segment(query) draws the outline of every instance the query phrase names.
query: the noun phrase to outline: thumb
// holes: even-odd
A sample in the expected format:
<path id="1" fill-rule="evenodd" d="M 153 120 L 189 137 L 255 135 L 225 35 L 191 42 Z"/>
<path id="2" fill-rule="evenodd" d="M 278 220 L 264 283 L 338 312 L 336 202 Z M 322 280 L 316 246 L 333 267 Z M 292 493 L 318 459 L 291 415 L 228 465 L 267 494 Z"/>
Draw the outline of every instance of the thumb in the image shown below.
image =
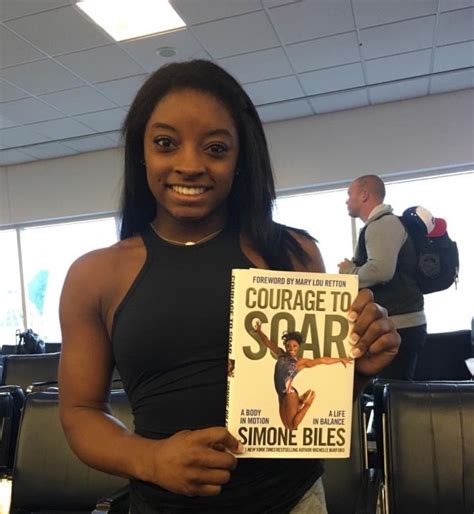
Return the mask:
<path id="1" fill-rule="evenodd" d="M 243 454 L 245 451 L 245 449 L 241 442 L 236 438 L 229 432 L 226 429 L 222 434 L 222 436 L 212 445 L 216 450 L 225 451 L 227 450 L 234 454 Z"/>

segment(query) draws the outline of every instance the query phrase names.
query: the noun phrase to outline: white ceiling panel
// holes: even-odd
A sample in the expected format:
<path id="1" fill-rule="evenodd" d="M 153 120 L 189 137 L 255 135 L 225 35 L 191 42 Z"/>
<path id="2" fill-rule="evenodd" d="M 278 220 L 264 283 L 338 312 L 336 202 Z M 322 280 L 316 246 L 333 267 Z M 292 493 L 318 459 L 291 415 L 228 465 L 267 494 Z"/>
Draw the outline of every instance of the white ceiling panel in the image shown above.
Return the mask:
<path id="1" fill-rule="evenodd" d="M 264 7 L 269 8 L 277 7 L 282 5 L 299 2 L 302 0 L 262 0 Z"/>
<path id="2" fill-rule="evenodd" d="M 63 144 L 68 147 L 72 148 L 77 151 L 82 153 L 87 152 L 95 151 L 115 146 L 115 143 L 111 139 L 104 135 L 92 135 L 80 138 L 67 140 Z"/>
<path id="3" fill-rule="evenodd" d="M 34 160 L 31 156 L 24 153 L 16 149 L 8 149 L 0 151 L 0 166 L 4 166 L 22 163 Z"/>
<path id="4" fill-rule="evenodd" d="M 46 58 L 45 55 L 37 50 L 33 46 L 14 34 L 6 27 L 0 25 L 0 68 L 3 68 Z"/>
<path id="5" fill-rule="evenodd" d="M 104 92 L 104 94 L 119 106 L 127 106 L 131 104 L 138 90 L 143 83 L 147 75 L 140 75 L 96 84 L 96 87 L 100 90 Z"/>
<path id="6" fill-rule="evenodd" d="M 56 139 L 58 140 L 90 134 L 95 131 L 70 118 L 62 118 L 62 119 L 46 121 L 29 125 L 29 128 L 52 139 Z"/>
<path id="7" fill-rule="evenodd" d="M 152 72 L 161 66 L 169 62 L 169 58 L 160 56 L 157 50 L 164 47 L 171 47 L 175 52 L 173 60 L 178 61 L 187 60 L 203 49 L 188 29 L 170 32 L 162 35 L 140 39 L 122 43 L 121 46 L 148 71 Z"/>
<path id="8" fill-rule="evenodd" d="M 12 83 L 28 91 L 34 95 L 39 95 L 45 93 L 73 88 L 83 85 L 84 81 L 77 77 L 60 65 L 50 59 L 38 61 L 8 68 L 0 71 L 0 76 Z"/>
<path id="9" fill-rule="evenodd" d="M 60 56 L 56 59 L 77 74 L 81 76 L 90 83 L 103 82 L 111 80 L 144 73 L 145 70 L 140 66 L 123 50 L 117 46 L 113 45 L 110 45 Z"/>
<path id="10" fill-rule="evenodd" d="M 474 66 L 474 41 L 438 47 L 435 52 L 434 67 L 433 71 L 436 72 L 456 69 Z"/>
<path id="11" fill-rule="evenodd" d="M 283 43 L 288 44 L 345 32 L 353 31 L 355 27 L 350 0 L 312 1 L 305 1 L 290 4 L 278 7 L 269 11 L 272 21 Z"/>
<path id="12" fill-rule="evenodd" d="M 117 108 L 105 111 L 76 116 L 75 119 L 80 122 L 90 127 L 98 132 L 103 132 L 119 130 L 121 127 L 126 114 L 125 110 Z"/>
<path id="13" fill-rule="evenodd" d="M 366 62 L 367 75 L 369 84 L 374 84 L 407 78 L 428 74 L 430 70 L 432 50 L 423 50 L 421 51 L 396 55 L 373 60 Z"/>
<path id="14" fill-rule="evenodd" d="M 280 77 L 292 74 L 293 70 L 287 57 L 282 48 L 273 48 L 275 49 L 264 50 L 219 60 L 218 64 L 225 68 L 228 72 L 232 74 L 242 83 L 253 82 Z"/>
<path id="15" fill-rule="evenodd" d="M 0 116 L 3 116 L 18 125 L 34 123 L 39 121 L 57 119 L 63 117 L 62 113 L 40 101 L 34 98 L 27 98 L 0 104 Z"/>
<path id="16" fill-rule="evenodd" d="M 340 35 L 327 37 L 301 43 L 292 44 L 287 46 L 287 52 L 296 72 L 304 72 L 326 68 L 344 64 L 354 63 L 360 60 L 359 44 L 357 38 L 356 32 L 350 32 Z"/>
<path id="17" fill-rule="evenodd" d="M 300 77 L 305 92 L 309 95 L 313 95 L 325 93 L 332 91 L 340 91 L 346 89 L 358 87 L 364 85 L 364 78 L 361 63 L 352 64 L 301 74 Z"/>
<path id="18" fill-rule="evenodd" d="M 253 51 L 266 49 L 278 46 L 280 44 L 275 32 L 265 12 L 260 11 L 253 14 L 248 14 L 204 24 L 193 27 L 193 31 L 196 36 L 201 42 L 205 50 L 211 54 L 214 58 L 221 58 Z"/>
<path id="19" fill-rule="evenodd" d="M 437 45 L 441 46 L 447 44 L 460 42 L 474 39 L 474 8 L 469 8 L 445 13 L 441 14 L 439 21 L 438 35 L 437 40 Z"/>
<path id="20" fill-rule="evenodd" d="M 0 21 L 3 21 L 21 17 L 40 12 L 53 9 L 67 5 L 73 4 L 75 0 L 1 0 L 0 9 Z"/>
<path id="21" fill-rule="evenodd" d="M 37 159 L 49 159 L 71 155 L 78 153 L 76 150 L 67 147 L 60 143 L 53 142 L 51 143 L 47 143 L 35 145 L 28 147 L 27 152 L 31 155 Z"/>
<path id="22" fill-rule="evenodd" d="M 2 129 L 10 127 L 14 127 L 18 125 L 18 123 L 11 120 L 1 115 L 1 107 L 0 109 L 0 129 Z"/>
<path id="23" fill-rule="evenodd" d="M 325 113 L 361 107 L 369 105 L 366 89 L 361 89 L 359 90 L 321 95 L 310 99 L 309 100 L 316 113 Z"/>
<path id="24" fill-rule="evenodd" d="M 113 142 L 114 142 L 116 146 L 122 146 L 123 144 L 123 139 L 122 132 L 120 131 L 114 131 L 112 132 L 108 132 L 105 136 Z"/>
<path id="25" fill-rule="evenodd" d="M 303 97 L 304 93 L 298 81 L 294 76 L 280 78 L 253 83 L 244 85 L 245 89 L 254 103 L 260 106 L 266 102 L 268 103 L 281 101 L 296 98 Z"/>
<path id="26" fill-rule="evenodd" d="M 362 51 L 365 58 L 369 59 L 401 53 L 415 50 L 419 50 L 432 47 L 433 37 L 436 16 L 431 16 L 413 20 L 405 21 L 383 26 L 365 29 L 360 32 L 360 36 L 362 45 Z"/>
<path id="27" fill-rule="evenodd" d="M 69 6 L 5 22 L 6 26 L 30 41 L 36 46 L 48 54 L 53 56 L 102 45 L 110 44 L 113 40 L 103 31 L 83 16 L 76 8 Z"/>
<path id="28" fill-rule="evenodd" d="M 7 147 L 19 147 L 27 145 L 34 144 L 50 140 L 48 136 L 41 135 L 37 133 L 25 126 L 20 127 L 14 127 L 0 130 L 0 145 Z"/>
<path id="29" fill-rule="evenodd" d="M 458 9 L 466 7 L 469 7 L 474 6 L 474 0 L 439 0 L 440 6 L 440 12 Z"/>
<path id="30" fill-rule="evenodd" d="M 299 99 L 295 100 L 286 101 L 275 104 L 264 106 L 266 105 L 257 108 L 260 117 L 263 122 L 271 122 L 314 115 L 314 113 L 307 99 Z"/>
<path id="31" fill-rule="evenodd" d="M 24 97 L 29 96 L 26 92 L 0 79 L 0 103 L 3 102 L 19 99 Z"/>
<path id="32" fill-rule="evenodd" d="M 73 115 L 80 114 L 113 108 L 118 106 L 92 87 L 88 86 L 83 87 L 42 95 L 40 98 L 67 115 Z"/>
<path id="33" fill-rule="evenodd" d="M 431 76 L 431 82 L 430 91 L 432 94 L 448 92 L 449 91 L 465 89 L 470 88 L 474 88 L 474 69 L 467 69 L 469 70 L 451 72 L 436 76 L 437 75 Z"/>
<path id="34" fill-rule="evenodd" d="M 429 79 L 426 78 L 403 81 L 389 84 L 371 87 L 369 88 L 370 98 L 372 103 L 382 103 L 407 99 L 426 95 L 428 91 Z"/>
<path id="35" fill-rule="evenodd" d="M 176 10 L 188 26 L 198 24 L 229 17 L 243 14 L 254 11 L 261 10 L 262 6 L 259 0 L 199 0 L 197 3 L 196 0 L 171 0 L 170 3 Z"/>
<path id="36" fill-rule="evenodd" d="M 438 0 L 354 0 L 355 12 L 358 26 L 363 28 L 378 25 L 404 20 L 410 18 L 420 17 L 436 13 L 437 9 Z"/>

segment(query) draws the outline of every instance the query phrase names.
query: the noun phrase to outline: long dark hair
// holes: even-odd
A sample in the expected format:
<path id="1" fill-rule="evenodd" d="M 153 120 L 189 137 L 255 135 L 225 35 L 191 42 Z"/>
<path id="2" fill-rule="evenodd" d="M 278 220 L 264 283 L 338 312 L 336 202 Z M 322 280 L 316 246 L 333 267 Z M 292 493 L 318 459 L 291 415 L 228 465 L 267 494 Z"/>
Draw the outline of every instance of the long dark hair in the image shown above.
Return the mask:
<path id="1" fill-rule="evenodd" d="M 125 239 L 143 230 L 156 217 L 156 201 L 149 188 L 146 175 L 143 143 L 146 124 L 159 101 L 171 91 L 192 89 L 208 93 L 223 103 L 233 118 L 238 134 L 240 147 L 233 186 L 228 199 L 228 219 L 233 227 L 246 233 L 271 268 L 286 270 L 292 269 L 291 254 L 304 264 L 309 258 L 296 239 L 288 231 L 286 227 L 272 221 L 272 208 L 275 197 L 274 182 L 267 143 L 260 118 L 251 100 L 237 81 L 224 70 L 212 62 L 204 60 L 193 60 L 185 62 L 168 64 L 155 71 L 142 86 L 131 105 L 123 126 L 125 141 L 125 165 L 121 212 L 122 220 L 120 238 Z"/>

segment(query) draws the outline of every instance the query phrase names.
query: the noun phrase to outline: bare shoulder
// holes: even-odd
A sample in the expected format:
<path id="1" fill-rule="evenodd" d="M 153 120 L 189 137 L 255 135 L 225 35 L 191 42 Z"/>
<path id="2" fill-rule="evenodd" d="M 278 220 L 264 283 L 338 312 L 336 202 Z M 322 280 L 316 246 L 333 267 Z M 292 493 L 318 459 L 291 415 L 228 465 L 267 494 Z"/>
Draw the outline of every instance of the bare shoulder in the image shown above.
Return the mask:
<path id="1" fill-rule="evenodd" d="M 291 228 L 287 228 L 288 232 L 296 239 L 308 256 L 308 262 L 304 264 L 294 258 L 292 258 L 295 270 L 296 271 L 325 272 L 325 267 L 321 253 L 315 241 L 311 238 Z"/>

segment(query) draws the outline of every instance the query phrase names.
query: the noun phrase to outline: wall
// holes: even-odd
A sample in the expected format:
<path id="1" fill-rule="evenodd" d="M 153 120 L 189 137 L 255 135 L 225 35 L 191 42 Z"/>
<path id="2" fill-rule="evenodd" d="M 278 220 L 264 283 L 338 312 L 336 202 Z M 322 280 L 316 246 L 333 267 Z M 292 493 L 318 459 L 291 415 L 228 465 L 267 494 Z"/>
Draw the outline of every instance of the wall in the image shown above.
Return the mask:
<path id="1" fill-rule="evenodd" d="M 459 166 L 471 166 L 474 162 L 474 89 L 466 90 L 317 116 L 269 124 L 265 126 L 275 171 L 277 187 L 281 192 L 337 183 L 346 183 L 358 175 L 372 173 L 388 176 L 399 173 Z M 122 149 L 113 149 L 53 160 L 39 161 L 0 169 L 0 225 L 116 211 L 117 210 L 122 170 Z"/>

